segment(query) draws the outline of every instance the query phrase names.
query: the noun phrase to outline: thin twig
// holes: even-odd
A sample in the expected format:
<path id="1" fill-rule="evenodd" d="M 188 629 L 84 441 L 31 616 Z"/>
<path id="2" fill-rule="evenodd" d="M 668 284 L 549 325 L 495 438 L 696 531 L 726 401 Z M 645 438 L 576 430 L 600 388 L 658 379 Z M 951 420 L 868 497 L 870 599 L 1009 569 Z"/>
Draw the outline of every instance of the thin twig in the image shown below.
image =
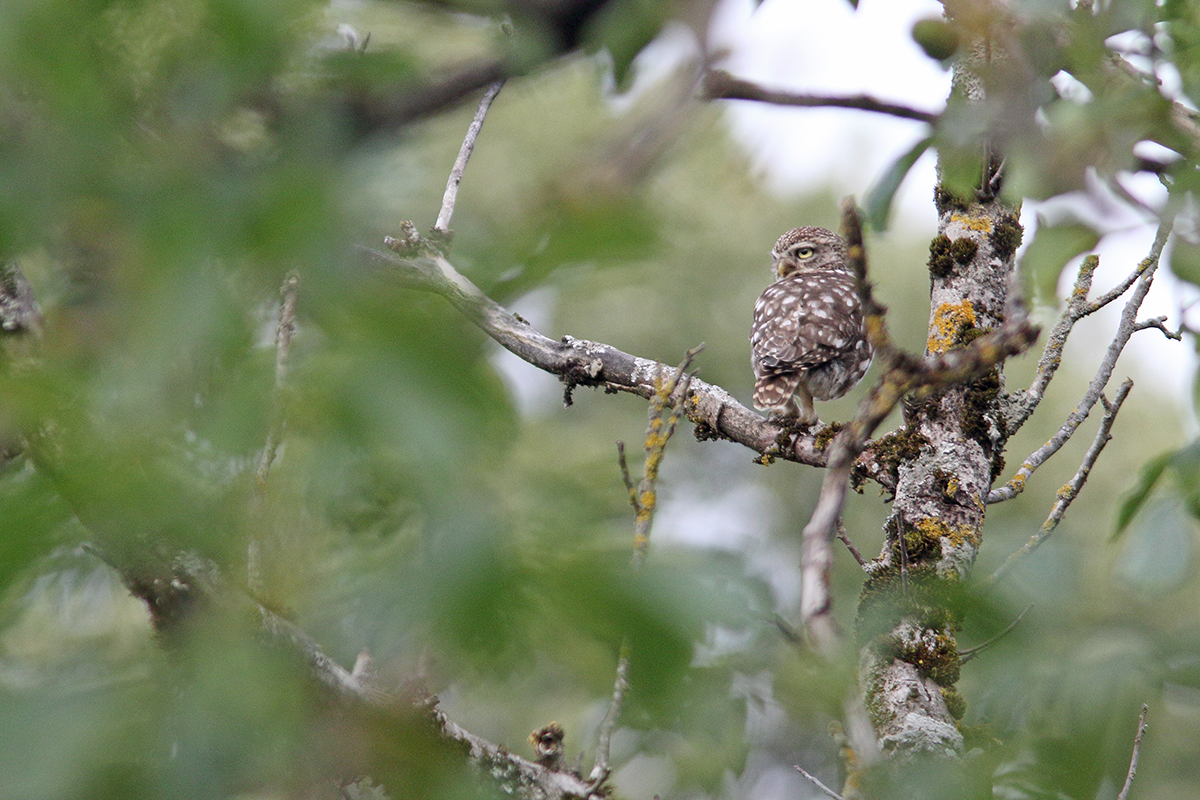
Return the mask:
<path id="1" fill-rule="evenodd" d="M 1118 328 L 1084 396 L 1054 436 L 1026 459 L 1013 477 L 1004 486 L 991 490 L 987 499 L 989 504 L 1014 498 L 1024 490 L 1027 480 L 1037 469 L 1062 448 L 1089 414 L 1110 380 L 1117 361 L 1131 337 L 1138 329 L 1137 313 L 1152 284 L 1162 251 L 1172 227 L 1172 218 L 1167 218 L 1161 223 L 1149 254 L 1141 263 L 1133 276 L 1133 291 L 1126 302 Z M 1094 309 L 1114 295 L 1114 291 L 1086 307 Z M 1085 285 L 1077 282 L 1076 293 L 1083 292 L 1085 297 L 1090 278 Z M 1058 342 L 1057 351 L 1051 360 L 1055 362 L 1061 357 L 1062 342 Z M 1021 422 L 1028 416 L 1022 411 L 1017 421 Z M 1056 328 L 1056 334 L 1066 321 L 1065 317 Z M 1040 391 L 1044 390 L 1048 377 L 1040 385 Z M 1051 354 L 1049 344 L 1043 361 Z M 1033 401 L 1034 406 L 1041 397 L 1039 393 Z M 1061 341 L 1065 342 L 1065 332 Z"/>
<path id="2" fill-rule="evenodd" d="M 1110 404 L 1102 395 L 1101 400 L 1105 408 L 1105 413 L 1096 434 L 1077 471 L 1070 481 L 1060 489 L 1051 511 L 1039 530 L 1018 550 L 1009 556 L 1006 560 L 988 579 L 988 583 L 993 583 L 1005 575 L 1017 561 L 1033 552 L 1050 536 L 1085 483 L 1098 457 L 1111 437 L 1111 428 L 1121 407 L 1133 385 L 1132 380 L 1126 379 L 1120 386 L 1114 399 Z"/>
<path id="3" fill-rule="evenodd" d="M 1094 301 L 1088 299 L 1095 272 L 1099 265 L 1099 258 L 1095 255 L 1089 255 L 1082 261 L 1065 309 L 1059 320 L 1048 336 L 1046 345 L 1040 358 L 1035 376 L 1028 389 L 1012 398 L 1014 408 L 1006 422 L 1011 436 L 1015 433 L 1034 412 L 1044 396 L 1046 390 L 1061 363 L 1066 340 L 1077 322 L 1101 309 L 1125 294 L 1145 270 L 1145 261 L 1141 264 L 1112 289 Z"/>
<path id="4" fill-rule="evenodd" d="M 1127 774 L 1125 782 L 1122 789 L 1117 796 L 1117 800 L 1127 800 L 1137 769 L 1143 739 L 1147 729 L 1146 718 L 1148 711 L 1148 706 L 1144 703 L 1139 717 L 1138 727 L 1133 746 L 1130 765 Z"/>
<path id="5" fill-rule="evenodd" d="M 255 475 L 255 491 L 254 500 L 256 512 L 261 509 L 269 475 L 281 441 L 286 423 L 283 397 L 289 365 L 291 344 L 295 333 L 298 277 L 292 274 L 285 279 L 280 289 L 281 301 L 275 339 L 275 363 L 271 418 L 263 448 L 260 452 Z M 262 540 L 259 534 L 251 535 L 247 548 L 247 561 L 246 566 L 247 584 L 252 592 L 261 593 L 266 589 L 263 583 Z"/>
<path id="6" fill-rule="evenodd" d="M 619 655 L 612 695 L 605 715 L 599 727 L 594 765 L 589 777 L 592 789 L 598 788 L 607 779 L 611 772 L 609 761 L 612 738 L 628 686 L 629 653 L 627 645 L 623 645 Z"/>
<path id="7" fill-rule="evenodd" d="M 798 771 L 821 791 L 834 800 L 845 800 L 842 796 L 822 783 L 821 781 L 798 765 L 792 765 Z"/>
<path id="8" fill-rule="evenodd" d="M 807 95 L 765 88 L 755 83 L 734 77 L 724 70 L 710 70 L 705 75 L 703 85 L 704 97 L 711 100 L 746 100 L 793 107 L 831 107 L 866 111 L 933 124 L 939 119 L 939 114 L 918 110 L 907 106 L 878 100 L 866 95 L 856 95 L 839 97 Z"/>
<path id="9" fill-rule="evenodd" d="M 1166 315 L 1140 321 L 1135 324 L 1134 329 L 1136 331 L 1151 329 L 1159 330 L 1168 340 L 1181 341 L 1183 331 L 1182 327 L 1178 330 L 1172 331 L 1165 325 Z"/>
<path id="10" fill-rule="evenodd" d="M 289 365 L 291 344 L 296 328 L 296 312 L 298 281 L 297 275 L 288 275 L 281 287 L 281 302 L 278 322 L 276 327 L 273 414 L 273 419 L 268 431 L 266 441 L 260 455 L 256 471 L 256 481 L 260 491 L 265 484 L 275 458 L 285 423 L 281 407 L 281 403 Z"/>
<path id="11" fill-rule="evenodd" d="M 686 352 L 684 359 L 669 380 L 656 379 L 656 390 L 649 403 L 647 428 L 644 448 L 645 454 L 642 479 L 634 490 L 626 468 L 623 476 L 631 493 L 631 502 L 635 511 L 634 566 L 640 567 L 648 551 L 650 530 L 657 501 L 657 478 L 666 447 L 683 412 L 693 376 L 687 371 L 695 357 L 704 348 L 702 344 Z M 618 449 L 623 461 L 623 444 Z"/>
<path id="12" fill-rule="evenodd" d="M 654 394 L 649 398 L 643 475 L 636 487 L 631 477 L 626 457 L 624 441 L 617 441 L 619 464 L 623 481 L 635 514 L 635 529 L 633 569 L 640 569 L 648 551 L 650 530 L 657 501 L 657 478 L 666 447 L 683 413 L 693 375 L 687 372 L 695 357 L 704 348 L 702 344 L 689 350 L 669 380 L 663 380 L 661 373 L 656 377 Z M 610 773 L 609 761 L 611 741 L 621 710 L 628 685 L 629 647 L 627 642 L 621 644 L 612 696 L 598 732 L 594 765 L 589 777 L 591 791 L 598 789 L 607 779 Z"/>
<path id="13" fill-rule="evenodd" d="M 843 522 L 840 518 L 837 523 L 837 537 L 847 548 L 859 566 L 865 569 L 866 563 L 858 549 L 849 538 Z"/>
<path id="14" fill-rule="evenodd" d="M 960 663 L 965 663 L 976 657 L 984 651 L 992 646 L 1009 633 L 1020 623 L 1023 618 L 1035 605 L 1030 603 L 1006 628 L 992 637 L 978 645 L 969 648 L 959 649 L 959 655 Z"/>
<path id="15" fill-rule="evenodd" d="M 481 129 L 489 107 L 503 86 L 505 81 L 501 79 L 491 84 L 485 92 L 467 132 L 449 177 L 443 199 L 441 209 L 432 229 L 444 235 L 449 235 L 449 226 L 456 202 L 457 190 Z"/>

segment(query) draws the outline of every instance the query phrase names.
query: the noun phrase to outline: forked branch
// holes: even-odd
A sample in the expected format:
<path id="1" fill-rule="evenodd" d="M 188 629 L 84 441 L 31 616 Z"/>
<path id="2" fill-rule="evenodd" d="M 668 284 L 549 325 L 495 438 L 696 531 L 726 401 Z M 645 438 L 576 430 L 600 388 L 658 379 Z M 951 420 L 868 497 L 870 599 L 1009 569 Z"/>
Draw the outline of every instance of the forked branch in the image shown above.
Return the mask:
<path id="1" fill-rule="evenodd" d="M 1029 476 L 1063 447 L 1090 413 L 1100 398 L 1111 377 L 1118 359 L 1134 333 L 1149 326 L 1140 323 L 1137 318 L 1141 305 L 1150 289 L 1164 247 L 1172 227 L 1172 219 L 1168 218 L 1161 223 L 1149 254 L 1126 281 L 1094 302 L 1087 302 L 1086 295 L 1097 262 L 1085 260 L 1067 312 L 1057 325 L 1042 359 L 1037 378 L 1021 402 L 1021 409 L 1014 420 L 1018 425 L 1024 421 L 1038 403 L 1060 359 L 1066 336 L 1076 321 L 1122 295 L 1130 285 L 1133 289 L 1123 309 L 1117 330 L 1084 396 L 1053 437 L 1029 456 L 1006 485 L 992 490 L 987 499 L 990 504 L 1010 499 L 1023 492 Z"/>
<path id="2" fill-rule="evenodd" d="M 1073 478 L 1060 489 L 1056 500 L 1046 520 L 1038 531 L 1018 550 L 1009 556 L 1003 564 L 989 577 L 988 582 L 992 583 L 1003 577 L 1017 562 L 1037 549 L 1052 533 L 1065 514 L 1066 510 L 1081 490 L 1104 447 L 1111 438 L 1111 429 L 1117 415 L 1133 384 L 1131 380 L 1127 379 L 1120 386 L 1114 399 L 1111 403 L 1101 395 L 1101 401 L 1105 408 L 1105 413 L 1094 439 Z"/>
<path id="3" fill-rule="evenodd" d="M 490 298 L 440 254 L 431 250 L 405 256 L 359 247 L 370 265 L 380 270 L 386 279 L 440 295 L 504 348 L 535 367 L 559 377 L 567 386 L 603 387 L 606 391 L 627 392 L 649 399 L 657 392 L 656 378 L 675 369 L 672 365 L 632 355 L 603 343 L 565 336 L 555 341 Z M 828 454 L 816 443 L 819 430 L 793 436 L 787 428 L 743 406 L 723 388 L 694 378 L 683 414 L 697 426 L 696 435 L 700 438 L 724 439 L 742 444 L 758 453 L 813 466 L 826 466 Z M 677 388 L 667 401 L 673 406 L 682 401 L 682 395 Z M 864 465 L 872 478 L 879 472 L 871 464 Z"/>

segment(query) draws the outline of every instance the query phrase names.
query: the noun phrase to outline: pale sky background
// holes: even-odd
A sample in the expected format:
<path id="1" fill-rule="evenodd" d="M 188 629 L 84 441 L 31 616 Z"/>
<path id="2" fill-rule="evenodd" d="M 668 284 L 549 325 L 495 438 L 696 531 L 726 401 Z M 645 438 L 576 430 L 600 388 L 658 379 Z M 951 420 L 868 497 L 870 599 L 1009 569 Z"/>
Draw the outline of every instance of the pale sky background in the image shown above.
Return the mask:
<path id="1" fill-rule="evenodd" d="M 729 51 L 722 66 L 737 76 L 774 88 L 817 94 L 865 94 L 924 110 L 939 111 L 948 93 L 951 75 L 921 51 L 908 34 L 917 19 L 942 16 L 938 0 L 860 0 L 856 12 L 846 0 L 769 0 L 756 7 L 753 0 L 719 0 L 710 34 L 710 49 Z M 842 110 L 787 109 L 759 103 L 732 102 L 727 111 L 735 138 L 743 144 L 767 185 L 783 195 L 830 183 L 837 194 L 853 194 L 861 199 L 880 174 L 923 136 L 923 124 L 870 113 Z M 1102 262 L 1093 286 L 1098 295 L 1129 274 L 1148 251 L 1154 237 L 1155 222 L 1100 190 L 1048 204 L 1026 202 L 1022 211 L 1026 243 L 1033 238 L 1038 214 L 1072 213 L 1109 231 L 1096 248 Z M 1156 384 L 1176 397 L 1181 410 L 1189 416 L 1196 361 L 1192 344 L 1169 342 L 1157 332 L 1147 331 L 1135 335 L 1119 368 L 1130 372 L 1141 385 Z M 936 215 L 930 198 L 935 180 L 934 155 L 927 152 L 909 174 L 894 204 L 891 228 L 911 228 L 922 238 L 936 233 Z M 1180 297 L 1180 286 L 1162 271 L 1143 307 L 1142 318 L 1167 314 L 1169 327 L 1178 327 L 1180 306 L 1195 298 Z M 1129 176 L 1122 185 L 1142 201 L 1157 208 L 1165 199 L 1166 192 L 1153 176 Z M 1099 349 L 1109 341 L 1098 336 L 1071 343 L 1085 363 L 1099 363 Z M 1114 331 L 1120 303 L 1098 316 L 1096 331 Z M 1068 290 L 1074 270 L 1066 270 L 1063 288 Z"/>

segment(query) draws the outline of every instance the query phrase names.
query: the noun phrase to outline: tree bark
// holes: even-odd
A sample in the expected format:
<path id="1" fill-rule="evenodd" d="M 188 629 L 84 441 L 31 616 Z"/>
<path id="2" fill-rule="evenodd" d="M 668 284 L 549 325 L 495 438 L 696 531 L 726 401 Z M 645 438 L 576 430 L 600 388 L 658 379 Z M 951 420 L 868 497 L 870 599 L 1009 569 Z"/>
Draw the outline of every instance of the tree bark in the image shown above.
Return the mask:
<path id="1" fill-rule="evenodd" d="M 868 566 L 869 575 L 860 598 L 857 626 L 861 688 L 883 753 L 902 762 L 918 756 L 962 756 L 965 744 L 957 725 L 966 705 L 955 688 L 961 664 L 954 634 L 959 622 L 955 598 L 973 566 L 980 545 L 988 494 L 1001 469 L 1007 432 L 1000 404 L 1003 376 L 1001 364 L 974 380 L 905 400 L 905 427 L 898 435 L 904 445 L 891 513 L 885 524 L 885 541 L 879 558 Z M 970 198 L 959 197 L 944 185 L 937 186 L 938 232 L 930 247 L 931 307 L 925 359 L 941 356 L 1002 325 L 1008 315 L 1016 249 L 1022 234 L 1016 210 L 999 199 L 1000 166 L 984 145 L 979 184 Z M 981 100 L 979 84 L 960 64 L 955 89 L 967 103 Z"/>

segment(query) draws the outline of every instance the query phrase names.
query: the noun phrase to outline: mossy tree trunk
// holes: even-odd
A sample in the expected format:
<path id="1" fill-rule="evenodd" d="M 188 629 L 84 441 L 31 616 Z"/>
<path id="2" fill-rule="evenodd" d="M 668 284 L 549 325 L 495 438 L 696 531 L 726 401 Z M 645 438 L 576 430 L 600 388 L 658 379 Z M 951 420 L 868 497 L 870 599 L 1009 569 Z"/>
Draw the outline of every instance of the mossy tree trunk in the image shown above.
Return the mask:
<path id="1" fill-rule="evenodd" d="M 965 744 L 957 723 L 966 705 L 955 689 L 960 663 L 955 634 L 959 621 L 956 598 L 973 565 L 981 542 L 988 492 L 1003 468 L 1003 452 L 1007 433 L 1000 405 L 1003 374 L 999 366 L 973 381 L 906 400 L 902 455 L 882 555 L 873 563 L 860 600 L 857 627 L 861 689 L 883 754 L 901 762 L 920 755 L 962 756 Z M 930 250 L 931 306 L 926 358 L 963 346 L 1004 322 L 1014 271 L 1014 255 L 1022 234 L 1016 209 L 999 199 L 1000 165 L 990 154 L 983 158 L 976 187 L 970 192 L 955 191 L 944 182 L 937 187 L 938 231 Z M 961 66 L 952 103 L 969 104 L 980 100 L 977 80 L 964 89 Z"/>

